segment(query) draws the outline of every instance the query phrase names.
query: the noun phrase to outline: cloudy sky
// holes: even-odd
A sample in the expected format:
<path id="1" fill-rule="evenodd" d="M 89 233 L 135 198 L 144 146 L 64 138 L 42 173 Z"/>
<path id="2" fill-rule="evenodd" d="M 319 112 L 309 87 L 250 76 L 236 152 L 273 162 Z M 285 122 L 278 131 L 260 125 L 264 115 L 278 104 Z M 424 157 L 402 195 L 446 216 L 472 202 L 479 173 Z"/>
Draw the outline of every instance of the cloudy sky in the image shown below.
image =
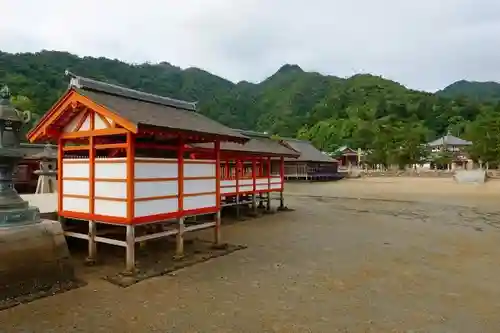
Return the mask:
<path id="1" fill-rule="evenodd" d="M 38 51 L 42 49 L 70 51 L 79 55 L 104 56 L 135 63 L 167 61 L 181 67 L 197 66 L 233 81 L 246 80 L 257 82 L 272 74 L 284 63 L 298 64 L 305 70 L 346 77 L 360 72 L 381 75 L 398 81 L 412 88 L 433 91 L 459 79 L 500 81 L 500 0 L 174 0 L 86 0 L 82 1 L 54 0 L 1 0 L 0 50 L 11 52 Z"/>

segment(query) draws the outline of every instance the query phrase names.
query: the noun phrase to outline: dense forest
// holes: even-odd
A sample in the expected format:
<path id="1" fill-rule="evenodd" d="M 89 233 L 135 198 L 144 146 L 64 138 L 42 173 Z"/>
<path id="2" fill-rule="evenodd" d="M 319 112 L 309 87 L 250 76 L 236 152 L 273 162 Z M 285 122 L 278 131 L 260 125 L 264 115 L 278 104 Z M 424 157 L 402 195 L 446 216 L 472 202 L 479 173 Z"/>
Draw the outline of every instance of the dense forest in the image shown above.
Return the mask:
<path id="1" fill-rule="evenodd" d="M 310 140 L 320 149 L 331 152 L 342 145 L 371 150 L 370 159 L 373 163 L 401 165 L 420 162 L 428 158 L 420 145 L 448 132 L 474 142 L 471 153 L 476 160 L 488 161 L 494 164 L 500 161 L 500 88 L 498 83 L 457 82 L 435 94 L 412 90 L 396 82 L 368 74 L 356 75 L 349 78 L 341 78 L 303 71 L 298 65 L 284 65 L 274 74 L 260 83 L 240 82 L 236 84 L 197 68 L 182 69 L 165 62 L 157 64 L 128 64 L 120 61 L 103 58 L 79 57 L 65 52 L 43 51 L 42 52 L 13 54 L 0 52 L 0 84 L 7 84 L 15 95 L 12 100 L 18 108 L 31 110 L 42 115 L 66 89 L 69 80 L 63 76 L 66 68 L 77 74 L 153 93 L 191 101 L 199 101 L 199 112 L 232 127 L 262 131 L 281 136 L 299 137 Z"/>

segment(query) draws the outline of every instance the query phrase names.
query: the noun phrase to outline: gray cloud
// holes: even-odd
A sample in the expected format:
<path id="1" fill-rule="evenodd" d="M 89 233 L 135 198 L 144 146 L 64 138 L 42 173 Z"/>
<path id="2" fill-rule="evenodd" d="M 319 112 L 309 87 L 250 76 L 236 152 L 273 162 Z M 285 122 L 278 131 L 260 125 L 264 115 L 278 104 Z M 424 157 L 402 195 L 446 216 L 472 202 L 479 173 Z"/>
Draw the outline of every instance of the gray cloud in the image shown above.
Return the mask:
<path id="1" fill-rule="evenodd" d="M 0 23 L 0 49 L 11 52 L 36 51 L 43 49 L 66 50 L 80 55 L 103 56 L 134 62 L 149 62 L 167 61 L 182 67 L 197 66 L 234 81 L 244 80 L 259 81 L 270 75 L 284 63 L 297 63 L 306 70 L 312 70 L 345 77 L 360 72 L 368 72 L 390 78 L 416 89 L 435 90 L 459 79 L 482 80 L 500 80 L 500 70 L 497 64 L 500 54 L 500 2 L 495 0 L 351 0 L 347 1 L 333 0 L 182 0 L 147 0 L 127 2 L 114 0 L 87 0 L 82 4 L 59 0 L 17 0 L 2 4 L 3 14 Z"/>

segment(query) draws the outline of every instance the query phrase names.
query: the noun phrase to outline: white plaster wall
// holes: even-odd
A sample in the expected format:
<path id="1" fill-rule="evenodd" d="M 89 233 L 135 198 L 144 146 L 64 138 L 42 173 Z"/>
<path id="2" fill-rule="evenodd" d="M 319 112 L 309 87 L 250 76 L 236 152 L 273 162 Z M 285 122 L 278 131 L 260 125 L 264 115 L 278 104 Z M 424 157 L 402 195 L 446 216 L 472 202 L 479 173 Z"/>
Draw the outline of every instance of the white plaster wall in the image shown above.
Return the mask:
<path id="1" fill-rule="evenodd" d="M 257 184 L 268 184 L 268 178 L 257 178 L 256 183 Z"/>
<path id="2" fill-rule="evenodd" d="M 271 183 L 281 183 L 281 177 L 272 177 L 271 179 Z"/>
<path id="3" fill-rule="evenodd" d="M 189 163 L 190 159 L 186 159 L 184 165 L 184 177 L 215 177 L 216 175 L 215 161 L 203 161 L 206 162 L 211 162 L 211 164 L 203 163 Z M 203 160 L 194 160 L 199 162 Z"/>
<path id="4" fill-rule="evenodd" d="M 94 118 L 94 129 L 106 129 L 108 127 L 106 123 L 102 120 L 100 116 L 96 114 Z"/>
<path id="5" fill-rule="evenodd" d="M 226 188 L 221 188 L 221 194 L 231 193 L 235 193 L 236 191 L 236 187 L 228 187 Z"/>
<path id="6" fill-rule="evenodd" d="M 239 188 L 239 192 L 246 192 L 253 191 L 253 185 L 251 186 L 240 186 Z"/>
<path id="7" fill-rule="evenodd" d="M 281 189 L 281 184 L 277 183 L 273 184 L 271 184 L 271 189 Z"/>
<path id="8" fill-rule="evenodd" d="M 220 183 L 221 186 L 229 186 L 231 185 L 236 186 L 236 180 L 222 180 Z"/>
<path id="9" fill-rule="evenodd" d="M 81 181 L 79 180 L 64 180 L 63 178 L 63 193 L 66 194 L 79 195 L 83 195 L 88 196 L 89 194 L 89 189 L 90 185 L 88 180 Z"/>
<path id="10" fill-rule="evenodd" d="M 63 162 L 63 177 L 80 178 L 89 178 L 89 174 L 90 168 L 88 163 L 88 159 L 64 159 Z M 79 161 L 79 163 L 64 163 L 67 161 Z"/>
<path id="11" fill-rule="evenodd" d="M 165 199 L 146 201 L 141 201 L 135 202 L 135 217 L 140 217 L 154 215 L 176 212 L 178 209 L 178 198 L 172 198 L 170 199 Z"/>
<path id="12" fill-rule="evenodd" d="M 159 161 L 164 160 L 171 161 L 175 161 L 175 163 L 157 163 L 149 162 L 147 163 L 135 162 L 135 179 L 160 178 L 174 178 L 178 177 L 178 165 L 176 159 L 155 159 Z"/>
<path id="13" fill-rule="evenodd" d="M 114 159 L 110 158 L 105 160 L 112 161 L 114 163 L 95 163 L 95 178 L 110 179 L 126 179 L 127 175 L 127 171 L 126 162 L 124 159 Z"/>
<path id="14" fill-rule="evenodd" d="M 124 182 L 108 182 L 96 181 L 95 184 L 95 197 L 113 198 L 117 198 L 126 199 L 127 197 L 127 184 Z"/>
<path id="15" fill-rule="evenodd" d="M 216 196 L 215 194 L 211 194 L 209 195 L 205 195 L 189 197 L 184 197 L 183 206 L 184 210 L 190 210 L 203 208 L 214 207 L 216 206 Z"/>
<path id="16" fill-rule="evenodd" d="M 257 185 L 256 188 L 258 190 L 265 190 L 269 189 L 269 188 L 267 184 L 265 185 Z"/>
<path id="17" fill-rule="evenodd" d="M 63 195 L 62 206 L 63 204 L 62 210 L 67 211 L 76 212 L 89 213 L 90 208 L 89 203 L 89 199 L 78 198 L 64 197 Z"/>
<path id="18" fill-rule="evenodd" d="M 212 179 L 204 180 L 206 179 L 202 180 L 184 180 L 184 193 L 187 194 L 203 193 L 210 192 L 215 192 L 216 190 L 216 179 Z"/>
<path id="19" fill-rule="evenodd" d="M 239 181 L 239 185 L 253 185 L 253 179 L 242 179 L 240 180 Z"/>
<path id="20" fill-rule="evenodd" d="M 153 197 L 174 195 L 178 195 L 178 184 L 177 179 L 173 181 L 147 182 L 135 182 L 135 198 L 142 198 Z"/>
<path id="21" fill-rule="evenodd" d="M 102 200 L 96 199 L 94 205 L 94 210 L 95 214 L 108 216 L 119 217 L 127 217 L 127 203 L 123 201 L 118 201 Z"/>

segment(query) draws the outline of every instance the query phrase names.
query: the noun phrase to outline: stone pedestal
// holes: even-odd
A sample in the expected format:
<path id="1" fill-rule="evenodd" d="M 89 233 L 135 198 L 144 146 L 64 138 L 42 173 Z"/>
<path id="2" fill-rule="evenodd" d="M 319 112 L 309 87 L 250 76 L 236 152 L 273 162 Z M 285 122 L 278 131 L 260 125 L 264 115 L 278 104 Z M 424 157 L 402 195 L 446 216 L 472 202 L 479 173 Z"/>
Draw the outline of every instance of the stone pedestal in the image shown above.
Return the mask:
<path id="1" fill-rule="evenodd" d="M 0 300 L 19 297 L 50 289 L 55 286 L 70 282 L 75 280 L 74 270 L 70 259 L 70 255 L 60 222 L 42 219 L 40 223 L 10 227 L 0 229 Z"/>

